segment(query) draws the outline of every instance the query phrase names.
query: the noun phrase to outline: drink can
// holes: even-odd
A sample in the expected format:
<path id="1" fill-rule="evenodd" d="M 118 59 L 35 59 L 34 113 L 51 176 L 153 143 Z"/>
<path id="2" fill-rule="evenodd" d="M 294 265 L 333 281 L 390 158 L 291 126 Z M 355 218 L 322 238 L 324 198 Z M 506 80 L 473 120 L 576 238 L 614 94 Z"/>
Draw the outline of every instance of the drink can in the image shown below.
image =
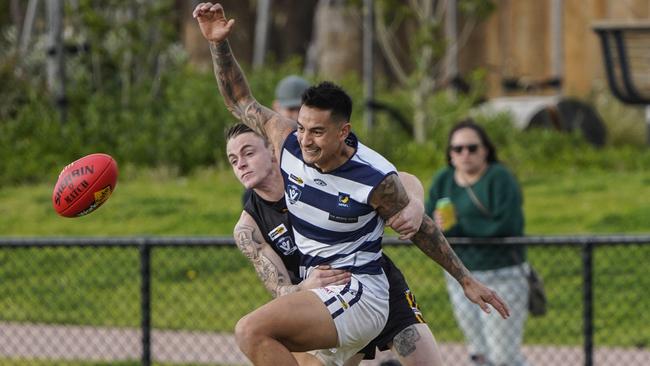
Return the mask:
<path id="1" fill-rule="evenodd" d="M 439 198 L 436 204 L 436 209 L 441 216 L 443 226 L 440 228 L 444 231 L 448 230 L 455 225 L 457 221 L 455 209 L 451 199 L 447 197 Z"/>

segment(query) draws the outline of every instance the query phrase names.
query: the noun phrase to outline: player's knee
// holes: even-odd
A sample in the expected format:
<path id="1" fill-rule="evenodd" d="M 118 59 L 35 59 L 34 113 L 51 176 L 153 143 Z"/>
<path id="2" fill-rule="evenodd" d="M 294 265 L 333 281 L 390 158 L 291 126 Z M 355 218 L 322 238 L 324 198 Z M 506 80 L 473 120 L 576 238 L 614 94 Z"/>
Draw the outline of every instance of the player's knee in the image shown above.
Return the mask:
<path id="1" fill-rule="evenodd" d="M 256 326 L 254 321 L 251 321 L 251 318 L 248 314 L 240 319 L 237 323 L 235 327 L 235 339 L 237 344 L 241 350 L 245 353 L 251 348 L 251 346 L 257 342 L 258 330 Z"/>

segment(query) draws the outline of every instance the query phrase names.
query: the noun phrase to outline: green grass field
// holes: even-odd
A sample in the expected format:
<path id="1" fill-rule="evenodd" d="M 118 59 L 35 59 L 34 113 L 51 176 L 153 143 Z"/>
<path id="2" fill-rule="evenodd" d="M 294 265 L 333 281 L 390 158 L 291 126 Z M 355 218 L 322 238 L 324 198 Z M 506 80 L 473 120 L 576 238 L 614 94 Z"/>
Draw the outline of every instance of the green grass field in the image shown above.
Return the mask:
<path id="1" fill-rule="evenodd" d="M 120 178 L 115 192 L 108 202 L 95 213 L 81 218 L 70 219 L 57 216 L 52 209 L 51 198 L 52 186 L 46 184 L 0 188 L 0 233 L 4 236 L 115 236 L 138 235 L 230 235 L 241 210 L 241 188 L 230 171 L 205 170 L 188 177 L 176 178 L 162 170 L 139 172 L 126 170 Z M 650 232 L 650 171 L 626 172 L 583 171 L 562 175 L 543 174 L 522 179 L 527 234 L 628 233 Z M 430 172 L 416 172 L 427 189 L 430 179 Z"/>
<path id="2" fill-rule="evenodd" d="M 121 236 L 144 235 L 229 235 L 241 209 L 241 189 L 229 171 L 206 170 L 183 179 L 160 171 L 137 172 L 125 170 L 113 196 L 102 208 L 87 217 L 72 219 L 58 217 L 51 208 L 51 186 L 45 184 L 0 189 L 0 233 L 5 236 Z M 139 323 L 138 253 L 136 249 L 107 248 L 47 249 L 0 250 L 0 318 L 5 321 L 29 321 L 50 323 L 137 327 Z M 235 248 L 160 248 L 153 251 L 153 296 L 154 326 L 159 328 L 231 331 L 240 316 L 269 299 L 246 260 Z M 528 177 L 522 181 L 528 234 L 647 233 L 650 220 L 650 172 L 577 172 L 569 175 Z M 646 263 L 650 260 L 650 248 L 635 246 L 627 250 L 621 247 L 600 249 L 596 254 L 596 340 L 598 344 L 630 346 L 650 343 L 650 327 L 634 326 L 640 322 L 648 323 L 648 318 L 638 318 L 634 309 L 650 308 L 650 299 L 643 295 L 650 284 Z M 549 314 L 542 318 L 530 318 L 527 324 L 526 341 L 530 343 L 581 345 L 581 292 L 580 252 L 578 248 L 533 248 L 530 258 L 544 277 L 551 302 Z M 387 252 L 404 272 L 437 338 L 442 341 L 460 341 L 462 337 L 453 319 L 439 268 L 413 248 L 387 248 Z M 427 174 L 418 174 L 428 186 Z M 245 298 L 236 291 L 245 286 Z"/>

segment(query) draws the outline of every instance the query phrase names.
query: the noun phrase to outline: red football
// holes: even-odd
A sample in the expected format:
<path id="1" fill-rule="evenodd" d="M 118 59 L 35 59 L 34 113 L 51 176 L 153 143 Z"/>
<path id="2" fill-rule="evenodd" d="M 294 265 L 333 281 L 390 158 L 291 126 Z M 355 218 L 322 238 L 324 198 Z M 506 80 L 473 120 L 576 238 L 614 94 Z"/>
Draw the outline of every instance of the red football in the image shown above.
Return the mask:
<path id="1" fill-rule="evenodd" d="M 118 174 L 117 164 L 113 158 L 107 154 L 95 153 L 81 158 L 66 166 L 60 173 L 53 192 L 52 200 L 55 211 L 61 216 L 70 217 L 77 217 L 85 215 L 95 210 L 107 200 L 115 188 Z"/>

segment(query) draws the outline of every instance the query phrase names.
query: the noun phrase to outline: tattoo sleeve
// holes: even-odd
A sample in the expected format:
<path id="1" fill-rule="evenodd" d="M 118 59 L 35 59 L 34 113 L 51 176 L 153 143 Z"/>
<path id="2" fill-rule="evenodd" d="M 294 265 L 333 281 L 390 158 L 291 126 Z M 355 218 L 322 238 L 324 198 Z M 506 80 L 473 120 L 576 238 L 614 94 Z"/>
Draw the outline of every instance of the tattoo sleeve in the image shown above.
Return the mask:
<path id="1" fill-rule="evenodd" d="M 461 284 L 463 279 L 469 275 L 469 272 L 462 262 L 457 256 L 451 247 L 443 234 L 430 217 L 424 214 L 422 223 L 418 231 L 410 240 L 423 252 L 441 266 Z M 409 201 L 408 195 L 398 178 L 397 175 L 393 174 L 386 177 L 374 190 L 370 199 L 370 203 L 384 219 L 389 218 L 405 207 Z"/>
<path id="2" fill-rule="evenodd" d="M 276 147 L 293 128 L 293 122 L 284 118 L 275 112 L 256 101 L 252 94 L 247 81 L 240 66 L 234 56 L 227 40 L 217 43 L 210 42 L 210 46 L 215 76 L 221 93 L 224 99 L 226 106 L 236 118 L 261 135 L 270 139 Z M 270 131 L 269 121 L 273 126 L 274 131 Z"/>
<path id="3" fill-rule="evenodd" d="M 300 290 L 300 285 L 292 285 L 289 275 L 282 261 L 264 240 L 257 227 L 240 221 L 234 229 L 234 235 L 236 243 L 241 252 L 250 260 L 264 285 L 273 297 L 277 297 Z"/>
<path id="4" fill-rule="evenodd" d="M 449 244 L 444 235 L 430 217 L 424 214 L 422 223 L 420 229 L 411 240 L 415 243 L 418 248 L 440 265 L 462 285 L 464 278 L 469 276 L 469 272 L 462 262 L 458 257 Z"/>
<path id="5" fill-rule="evenodd" d="M 407 206 L 409 199 L 407 194 L 396 173 L 386 177 L 374 190 L 370 198 L 370 203 L 377 211 L 382 218 L 387 219 L 398 213 L 402 209 Z"/>

